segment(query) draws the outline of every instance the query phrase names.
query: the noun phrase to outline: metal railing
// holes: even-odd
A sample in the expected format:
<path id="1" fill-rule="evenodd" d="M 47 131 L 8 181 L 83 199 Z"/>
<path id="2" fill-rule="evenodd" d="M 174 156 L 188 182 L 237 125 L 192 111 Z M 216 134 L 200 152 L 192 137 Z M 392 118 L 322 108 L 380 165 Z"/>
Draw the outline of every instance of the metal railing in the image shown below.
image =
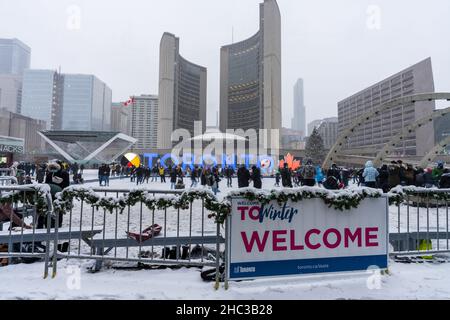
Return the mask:
<path id="1" fill-rule="evenodd" d="M 396 206 L 390 206 L 390 243 L 393 247 L 392 256 L 425 256 L 430 254 L 445 253 L 450 253 L 450 234 L 449 209 L 450 189 L 432 189 L 428 190 L 417 190 L 407 193 L 402 203 Z"/>
<path id="2" fill-rule="evenodd" d="M 50 247 L 52 240 L 51 223 L 53 208 L 52 199 L 50 193 L 45 193 L 44 198 L 39 192 L 39 190 L 30 186 L 0 186 L 0 198 L 7 198 L 12 200 L 0 205 L 1 214 L 0 219 L 0 246 L 4 247 L 0 252 L 0 258 L 4 264 L 4 259 L 7 259 L 8 264 L 43 259 L 45 268 L 44 273 L 44 279 L 48 276 L 50 253 Z M 46 208 L 44 212 L 39 212 L 37 204 L 39 199 L 45 200 Z"/>
<path id="3" fill-rule="evenodd" d="M 96 260 L 93 270 L 99 271 L 105 261 L 140 263 L 144 265 L 188 266 L 197 267 L 209 266 L 214 267 L 218 270 L 223 260 L 222 248 L 225 241 L 221 233 L 221 226 L 212 219 L 207 218 L 210 213 L 206 210 L 204 200 L 192 201 L 187 209 L 166 208 L 162 210 L 148 209 L 141 201 L 133 206 L 128 205 L 122 213 L 117 208 L 110 212 L 104 209 L 97 209 L 83 200 L 75 200 L 73 208 L 63 216 L 58 235 L 62 229 L 69 237 L 66 241 L 66 252 L 54 251 L 57 258 Z M 93 188 L 94 192 L 100 195 L 117 199 L 130 193 L 130 189 Z M 163 197 L 168 196 L 180 196 L 183 192 L 173 191 L 144 190 L 150 195 Z M 144 232 L 148 227 L 161 228 L 160 232 L 153 235 L 152 231 Z M 135 234 L 134 238 L 127 235 L 131 233 Z M 61 238 L 56 238 L 55 242 L 60 242 Z M 57 220 L 61 218 L 57 212 Z"/>
<path id="4" fill-rule="evenodd" d="M 20 195 L 10 206 L 13 210 L 8 210 L 8 204 L 1 205 L 2 210 L 10 214 L 9 221 L 0 222 L 0 227 L 5 227 L 6 231 L 0 231 L 0 243 L 7 246 L 6 252 L 0 252 L 0 258 L 8 258 L 9 262 L 38 258 L 45 261 L 45 278 L 48 274 L 51 266 L 55 277 L 58 258 L 79 259 L 96 261 L 91 267 L 98 272 L 104 262 L 127 263 L 139 263 L 143 265 L 202 267 L 206 266 L 215 267 L 217 277 L 225 258 L 225 232 L 221 225 L 208 217 L 211 213 L 205 207 L 205 199 L 192 200 L 187 208 L 149 209 L 142 201 L 134 205 L 127 205 L 124 210 L 114 209 L 110 212 L 104 209 L 97 209 L 95 204 L 90 204 L 85 200 L 74 200 L 73 208 L 60 217 L 58 211 L 53 212 L 51 196 L 46 193 L 47 212 L 38 212 L 37 205 L 38 192 L 35 188 L 26 186 L 2 186 L 0 190 L 1 197 L 14 193 Z M 424 256 L 440 253 L 450 253 L 450 233 L 449 208 L 450 190 L 431 189 L 414 191 L 405 194 L 401 203 L 389 206 L 389 241 L 392 247 L 391 256 Z M 131 191 L 127 189 L 95 188 L 91 190 L 99 195 L 116 199 L 129 195 Z M 144 190 L 147 194 L 159 198 L 182 195 L 181 191 Z M 22 228 L 12 229 L 13 213 L 22 216 L 25 222 L 32 226 L 29 230 Z M 143 232 L 150 226 L 162 228 L 159 233 Z M 32 197 L 35 201 L 33 206 L 26 201 L 24 197 Z"/>

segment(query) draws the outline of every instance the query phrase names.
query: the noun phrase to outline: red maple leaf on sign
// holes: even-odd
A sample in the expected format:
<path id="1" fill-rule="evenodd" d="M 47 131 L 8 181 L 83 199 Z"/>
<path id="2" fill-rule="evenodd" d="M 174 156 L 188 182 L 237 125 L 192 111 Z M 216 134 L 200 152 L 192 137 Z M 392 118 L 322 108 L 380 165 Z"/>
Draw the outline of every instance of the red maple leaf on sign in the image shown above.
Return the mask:
<path id="1" fill-rule="evenodd" d="M 295 160 L 295 159 L 289 152 L 288 155 L 284 157 L 284 160 L 281 160 L 280 163 L 280 168 L 283 168 L 285 163 L 287 163 L 289 170 L 290 168 L 293 172 L 294 171 L 300 168 L 301 164 L 302 163 L 298 160 Z"/>

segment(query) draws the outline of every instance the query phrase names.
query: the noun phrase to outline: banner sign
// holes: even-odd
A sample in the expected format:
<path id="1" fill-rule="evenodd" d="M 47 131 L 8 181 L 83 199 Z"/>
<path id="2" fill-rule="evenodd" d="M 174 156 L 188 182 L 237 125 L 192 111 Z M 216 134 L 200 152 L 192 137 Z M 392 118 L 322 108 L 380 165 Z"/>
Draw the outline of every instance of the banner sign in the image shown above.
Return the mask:
<path id="1" fill-rule="evenodd" d="M 0 136 L 0 152 L 3 153 L 24 153 L 24 139 L 6 137 Z"/>
<path id="2" fill-rule="evenodd" d="M 233 280 L 255 279 L 262 277 L 289 276 L 303 274 L 330 273 L 367 270 L 369 267 L 388 268 L 388 198 L 369 198 L 362 201 L 357 209 L 338 211 L 325 205 L 321 199 L 308 199 L 294 203 L 290 201 L 280 206 L 276 200 L 262 207 L 259 202 L 250 201 L 236 197 L 232 202 L 232 214 L 228 221 L 227 248 L 228 279 Z"/>

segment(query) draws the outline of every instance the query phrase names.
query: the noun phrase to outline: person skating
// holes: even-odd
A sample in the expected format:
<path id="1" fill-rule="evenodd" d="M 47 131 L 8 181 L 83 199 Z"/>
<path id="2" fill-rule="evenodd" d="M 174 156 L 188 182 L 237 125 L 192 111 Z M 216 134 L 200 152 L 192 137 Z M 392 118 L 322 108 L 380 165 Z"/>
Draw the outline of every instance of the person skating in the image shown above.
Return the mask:
<path id="1" fill-rule="evenodd" d="M 293 187 L 292 182 L 292 175 L 291 171 L 286 163 L 285 162 L 283 169 L 282 168 L 281 173 L 282 183 L 283 187 L 287 188 L 291 188 Z"/>
<path id="2" fill-rule="evenodd" d="M 238 180 L 238 187 L 241 188 L 245 188 L 249 187 L 250 174 L 249 170 L 244 166 L 246 165 L 242 165 L 238 170 L 237 174 Z"/>
<path id="3" fill-rule="evenodd" d="M 365 186 L 371 188 L 377 188 L 377 179 L 379 175 L 379 172 L 374 168 L 373 163 L 372 161 L 367 161 L 365 167 L 365 171 L 364 169 L 363 175 L 365 182 Z"/>
<path id="4" fill-rule="evenodd" d="M 258 166 L 253 165 L 252 168 L 251 179 L 253 182 L 253 187 L 257 189 L 262 189 L 262 183 L 261 172 L 259 168 L 256 167 Z"/>
<path id="5" fill-rule="evenodd" d="M 177 182 L 177 172 L 176 168 L 173 168 L 170 172 L 170 181 L 171 185 L 170 190 L 175 189 L 175 186 Z"/>
<path id="6" fill-rule="evenodd" d="M 308 160 L 306 164 L 303 168 L 302 171 L 303 181 L 303 185 L 311 187 L 314 187 L 316 182 L 315 178 L 316 174 L 316 169 L 313 165 L 312 161 L 310 160 Z"/>

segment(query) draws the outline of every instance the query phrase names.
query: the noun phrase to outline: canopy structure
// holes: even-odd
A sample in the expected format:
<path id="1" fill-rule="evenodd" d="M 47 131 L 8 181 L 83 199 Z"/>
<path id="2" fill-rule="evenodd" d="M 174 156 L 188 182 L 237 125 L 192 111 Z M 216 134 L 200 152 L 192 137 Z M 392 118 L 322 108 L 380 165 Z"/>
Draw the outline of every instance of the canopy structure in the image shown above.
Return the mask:
<path id="1" fill-rule="evenodd" d="M 72 163 L 77 163 L 81 164 L 91 162 L 110 163 L 116 160 L 119 156 L 125 152 L 133 145 L 137 142 L 137 139 L 118 132 L 97 132 L 75 131 L 42 131 L 37 133 L 62 156 L 68 161 Z"/>

